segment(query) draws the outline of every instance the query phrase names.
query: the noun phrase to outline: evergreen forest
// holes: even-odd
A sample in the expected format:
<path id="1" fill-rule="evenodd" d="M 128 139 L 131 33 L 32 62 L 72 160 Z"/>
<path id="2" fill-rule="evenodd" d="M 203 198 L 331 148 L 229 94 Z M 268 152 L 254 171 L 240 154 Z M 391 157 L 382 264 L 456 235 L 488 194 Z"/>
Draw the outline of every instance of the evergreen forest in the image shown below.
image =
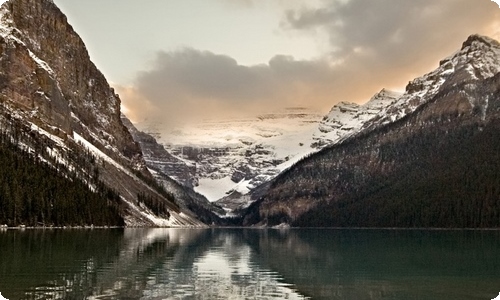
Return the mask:
<path id="1" fill-rule="evenodd" d="M 10 118 L 1 122 L 0 139 L 0 224 L 5 224 L 9 226 L 91 226 L 123 226 L 124 222 L 120 214 L 120 195 L 105 185 L 99 179 L 99 171 L 96 158 L 89 153 L 77 153 L 77 151 L 59 152 L 66 157 L 62 158 L 55 155 L 49 155 L 53 142 L 45 136 L 38 134 L 31 129 L 24 126 L 19 121 Z M 78 172 L 63 162 L 76 161 L 81 168 Z"/>
<path id="2" fill-rule="evenodd" d="M 405 140 L 394 143 L 385 143 L 379 150 L 379 158 L 386 163 L 399 165 L 398 172 L 384 174 L 379 168 L 374 174 L 358 179 L 360 176 L 351 171 L 342 171 L 343 180 L 350 178 L 351 186 L 338 196 L 328 196 L 328 186 L 325 190 L 313 189 L 313 193 L 319 193 L 321 197 L 336 199 L 318 209 L 313 209 L 296 220 L 294 224 L 298 226 L 379 227 L 487 228 L 500 227 L 500 123 L 496 120 L 484 128 L 477 126 L 465 126 L 455 131 L 451 131 L 446 134 L 440 130 L 430 131 L 423 131 Z M 328 178 L 327 174 L 319 175 Z M 322 172 L 320 167 L 317 172 Z"/>

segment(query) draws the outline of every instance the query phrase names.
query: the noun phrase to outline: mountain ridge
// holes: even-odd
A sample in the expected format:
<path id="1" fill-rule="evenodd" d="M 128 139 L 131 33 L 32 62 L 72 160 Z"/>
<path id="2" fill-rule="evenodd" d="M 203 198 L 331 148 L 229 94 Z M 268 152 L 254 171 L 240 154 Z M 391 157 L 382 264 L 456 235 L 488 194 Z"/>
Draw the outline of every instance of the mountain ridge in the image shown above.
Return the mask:
<path id="1" fill-rule="evenodd" d="M 361 105 L 355 103 L 343 101 L 333 106 L 329 113 L 323 118 L 318 127 L 318 132 L 314 132 L 315 147 L 320 148 L 338 142 L 359 130 L 364 124 L 379 114 L 381 110 L 390 105 L 402 94 L 384 88 L 369 99 L 365 104 Z"/>
<path id="2" fill-rule="evenodd" d="M 496 187 L 500 186 L 496 175 L 500 170 L 497 162 L 498 140 L 500 74 L 500 45 L 488 38 L 472 35 L 464 44 L 461 50 L 443 61 L 436 70 L 410 82 L 404 95 L 388 108 L 394 114 L 375 118 L 356 134 L 301 161 L 276 178 L 249 209 L 245 216 L 244 225 L 275 225 L 286 223 L 299 226 L 434 227 L 480 227 L 497 226 L 500 221 L 495 217 L 496 203 L 500 196 Z M 484 172 L 484 182 L 479 182 L 474 172 Z M 490 190 L 485 195 L 483 189 Z M 473 210 L 479 211 L 475 216 Z"/>

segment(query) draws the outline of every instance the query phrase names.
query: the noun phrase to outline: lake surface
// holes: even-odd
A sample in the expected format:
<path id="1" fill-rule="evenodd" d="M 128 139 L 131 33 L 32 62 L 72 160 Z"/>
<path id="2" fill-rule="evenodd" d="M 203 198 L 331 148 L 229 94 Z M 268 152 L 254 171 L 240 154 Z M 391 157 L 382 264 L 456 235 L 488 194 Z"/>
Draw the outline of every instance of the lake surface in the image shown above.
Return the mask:
<path id="1" fill-rule="evenodd" d="M 83 229 L 79 230 L 0 230 L 0 294 L 9 299 L 355 299 L 492 299 L 500 293 L 500 231 L 361 230 L 305 229 L 278 230 L 267 229 Z"/>

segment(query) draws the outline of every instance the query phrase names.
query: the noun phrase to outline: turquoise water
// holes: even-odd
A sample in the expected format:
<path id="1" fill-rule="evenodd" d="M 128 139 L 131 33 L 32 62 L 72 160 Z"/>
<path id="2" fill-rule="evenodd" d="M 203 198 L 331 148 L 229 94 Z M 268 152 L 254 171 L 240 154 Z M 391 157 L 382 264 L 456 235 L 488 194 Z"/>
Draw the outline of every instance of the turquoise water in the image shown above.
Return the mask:
<path id="1" fill-rule="evenodd" d="M 276 230 L 270 229 L 222 229 L 119 229 L 67 230 L 0 230 L 0 294 L 9 299 L 360 299 L 492 299 L 500 293 L 500 231 L 359 230 L 307 229 Z"/>

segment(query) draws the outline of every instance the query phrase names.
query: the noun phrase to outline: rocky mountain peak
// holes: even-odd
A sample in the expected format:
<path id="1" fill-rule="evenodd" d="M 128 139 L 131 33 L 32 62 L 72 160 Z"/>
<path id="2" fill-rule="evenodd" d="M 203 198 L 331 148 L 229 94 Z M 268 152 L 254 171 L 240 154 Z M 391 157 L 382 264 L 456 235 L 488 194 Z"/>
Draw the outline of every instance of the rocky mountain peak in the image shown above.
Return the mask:
<path id="1" fill-rule="evenodd" d="M 493 76 L 500 71 L 500 43 L 494 39 L 476 34 L 469 36 L 467 40 L 463 43 L 461 50 L 450 57 L 441 61 L 438 69 L 445 75 L 450 75 L 451 70 L 455 71 L 446 81 L 445 85 L 456 85 L 457 83 L 469 80 L 475 80 L 488 78 Z"/>
<path id="2" fill-rule="evenodd" d="M 375 127 L 395 121 L 405 116 L 414 111 L 423 104 L 430 100 L 441 91 L 454 88 L 464 82 L 470 82 L 484 79 L 492 77 L 500 71 L 500 44 L 496 41 L 490 38 L 478 35 L 471 35 L 463 44 L 461 49 L 452 55 L 440 61 L 438 68 L 424 75 L 409 82 L 403 95 L 397 98 L 398 99 L 382 110 L 377 117 L 375 117 L 363 126 L 363 130 L 370 130 Z"/>
<path id="3" fill-rule="evenodd" d="M 18 83 L 2 89 L 2 94 L 5 98 L 10 99 L 19 107 L 23 108 L 34 122 L 38 120 L 58 127 L 68 134 L 76 132 L 90 141 L 103 151 L 140 162 L 141 151 L 122 122 L 120 116 L 120 100 L 103 75 L 91 61 L 84 43 L 68 22 L 66 17 L 51 0 L 9 0 L 1 6 L 0 51 L 4 53 L 0 63 L 2 67 L 0 82 Z"/>
<path id="4" fill-rule="evenodd" d="M 383 89 L 370 98 L 370 100 L 363 105 L 364 109 L 369 111 L 373 113 L 377 113 L 394 102 L 394 101 L 402 95 L 402 93 L 394 91 L 393 91 L 383 88 Z"/>
<path id="5" fill-rule="evenodd" d="M 375 117 L 385 108 L 393 103 L 402 94 L 392 91 L 383 89 L 371 98 L 363 106 L 356 103 L 342 101 L 335 105 L 327 115 L 323 118 L 318 127 L 318 131 L 314 135 L 315 142 L 312 146 L 319 148 L 336 143 L 345 138 L 357 132 L 367 122 Z"/>
<path id="6" fill-rule="evenodd" d="M 391 102 L 395 98 L 401 96 L 401 93 L 383 88 L 383 89 L 374 95 L 366 104 L 377 101 Z"/>
<path id="7" fill-rule="evenodd" d="M 481 48 L 485 46 L 488 47 L 496 48 L 500 48 L 500 43 L 497 41 L 491 38 L 477 34 L 474 34 L 469 36 L 467 40 L 463 43 L 461 50 L 465 50 L 469 47 L 479 47 Z"/>

